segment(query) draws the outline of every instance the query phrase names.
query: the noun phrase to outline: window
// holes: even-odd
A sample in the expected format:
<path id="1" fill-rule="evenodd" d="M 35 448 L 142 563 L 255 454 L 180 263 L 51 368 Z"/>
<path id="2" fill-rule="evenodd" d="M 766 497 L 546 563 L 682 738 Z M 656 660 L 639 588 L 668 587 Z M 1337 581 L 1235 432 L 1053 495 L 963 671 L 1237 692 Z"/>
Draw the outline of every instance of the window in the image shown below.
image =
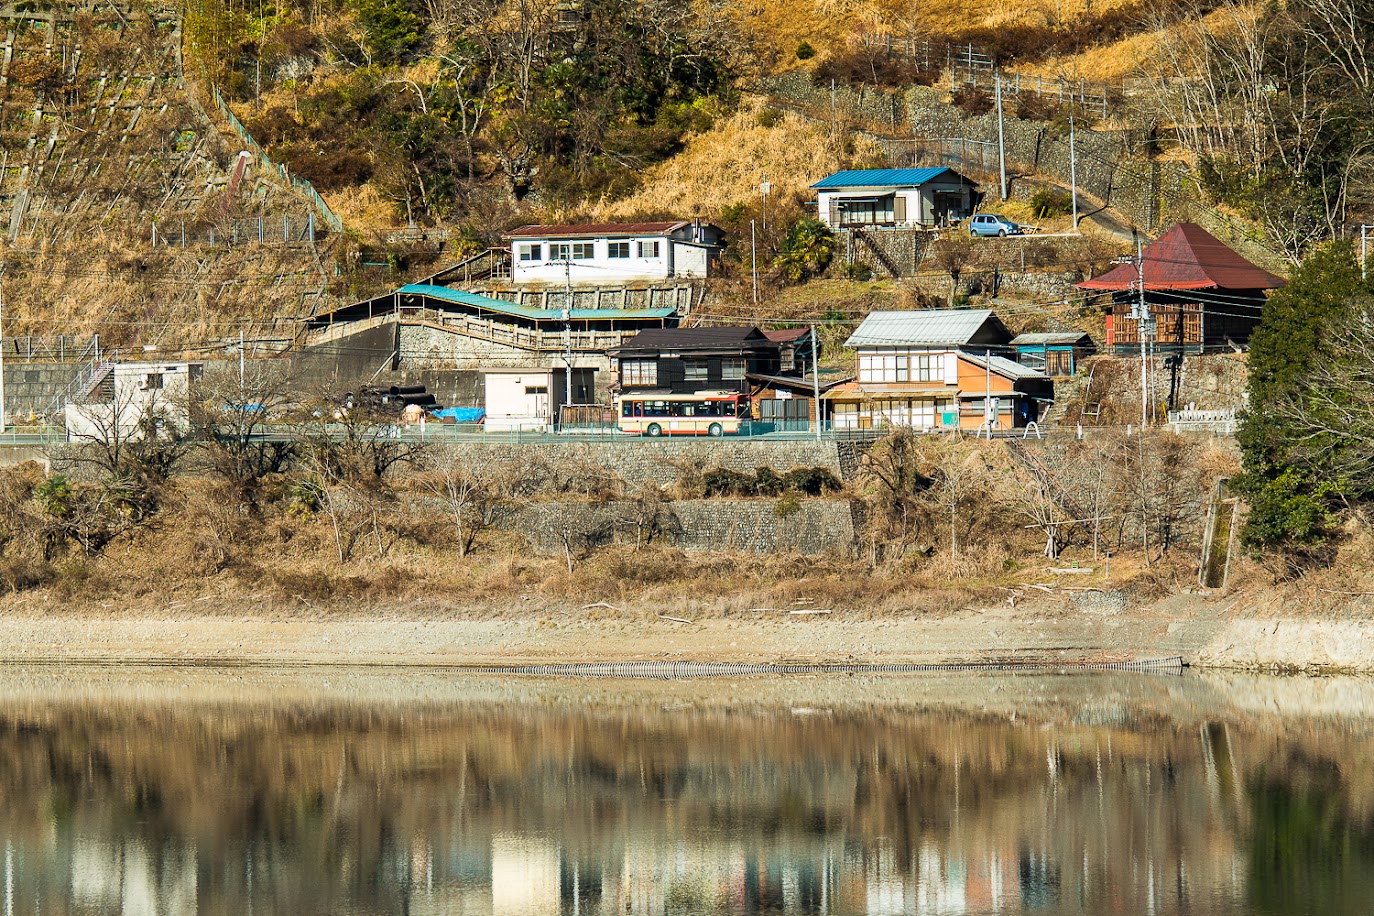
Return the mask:
<path id="1" fill-rule="evenodd" d="M 657 259 L 659 256 L 659 240 L 652 241 L 640 241 L 637 243 L 638 249 L 638 256 L 642 259 Z"/>
<path id="2" fill-rule="evenodd" d="M 908 357 L 904 354 L 888 353 L 890 354 L 860 354 L 859 359 L 859 382 L 882 383 L 904 382 L 908 380 Z"/>
<path id="3" fill-rule="evenodd" d="M 621 382 L 623 386 L 651 386 L 657 384 L 657 360 L 647 359 L 639 360 L 626 360 L 622 362 L 621 375 Z"/>
<path id="4" fill-rule="evenodd" d="M 149 373 L 145 375 L 143 388 L 149 390 L 159 390 L 163 388 L 163 373 Z"/>
<path id="5" fill-rule="evenodd" d="M 608 243 L 608 257 L 611 259 L 628 259 L 630 256 L 630 244 L 627 240 L 623 242 L 612 242 Z"/>
<path id="6" fill-rule="evenodd" d="M 550 261 L 589 260 L 594 258 L 594 244 L 590 242 L 562 242 L 550 244 Z"/>
<path id="7" fill-rule="evenodd" d="M 542 259 L 542 244 L 522 244 L 518 246 L 518 257 L 521 263 L 537 262 Z"/>
<path id="8" fill-rule="evenodd" d="M 723 380 L 732 381 L 744 380 L 745 375 L 746 366 L 744 358 L 727 358 L 722 361 L 722 376 Z"/>
<path id="9" fill-rule="evenodd" d="M 549 392 L 547 386 L 525 386 L 525 393 L 527 396 L 532 395 L 545 395 Z"/>
<path id="10" fill-rule="evenodd" d="M 703 360 L 686 360 L 684 363 L 686 381 L 706 381 L 709 376 L 707 362 Z"/>
<path id="11" fill-rule="evenodd" d="M 917 354 L 909 356 L 911 381 L 942 381 L 944 376 L 944 354 Z"/>

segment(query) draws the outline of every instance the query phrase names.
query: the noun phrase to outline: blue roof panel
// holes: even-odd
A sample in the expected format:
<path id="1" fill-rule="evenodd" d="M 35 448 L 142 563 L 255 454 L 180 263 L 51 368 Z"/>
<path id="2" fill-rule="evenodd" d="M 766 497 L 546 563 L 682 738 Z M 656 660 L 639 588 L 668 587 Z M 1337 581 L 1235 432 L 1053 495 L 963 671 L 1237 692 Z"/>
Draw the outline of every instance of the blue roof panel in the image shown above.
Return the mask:
<path id="1" fill-rule="evenodd" d="M 410 284 L 399 288 L 398 293 L 402 295 L 421 296 L 457 303 L 494 312 L 536 320 L 562 320 L 562 309 L 540 309 L 511 302 L 435 285 L 421 284 Z M 573 308 L 570 316 L 573 320 L 652 319 L 666 318 L 675 314 L 675 309 L 671 307 L 633 309 L 597 309 Z"/>
<path id="2" fill-rule="evenodd" d="M 835 173 L 812 185 L 811 188 L 820 190 L 863 187 L 913 187 L 922 185 L 947 172 L 957 176 L 952 170 L 946 167 L 925 168 L 848 170 Z"/>

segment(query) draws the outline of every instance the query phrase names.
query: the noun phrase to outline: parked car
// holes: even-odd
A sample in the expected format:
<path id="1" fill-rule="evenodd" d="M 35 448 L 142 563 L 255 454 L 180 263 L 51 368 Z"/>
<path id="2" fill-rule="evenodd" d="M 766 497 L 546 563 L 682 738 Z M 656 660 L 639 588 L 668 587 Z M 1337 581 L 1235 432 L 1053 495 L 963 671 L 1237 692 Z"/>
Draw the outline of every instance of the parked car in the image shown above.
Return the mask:
<path id="1" fill-rule="evenodd" d="M 969 231 L 971 236 L 1001 236 L 1020 235 L 1023 230 L 1019 225 L 999 215 L 993 214 L 976 214 L 969 219 Z"/>

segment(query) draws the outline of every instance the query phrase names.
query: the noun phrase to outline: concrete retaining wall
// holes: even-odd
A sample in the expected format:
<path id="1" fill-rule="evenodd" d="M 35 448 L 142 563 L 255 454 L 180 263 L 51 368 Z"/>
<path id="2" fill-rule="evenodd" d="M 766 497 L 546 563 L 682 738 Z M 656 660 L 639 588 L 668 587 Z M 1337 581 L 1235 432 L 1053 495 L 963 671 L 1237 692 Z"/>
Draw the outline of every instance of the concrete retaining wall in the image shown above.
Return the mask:
<path id="1" fill-rule="evenodd" d="M 576 553 L 614 542 L 636 543 L 644 541 L 646 514 L 653 512 L 653 542 L 667 544 L 690 552 L 795 553 L 810 555 L 850 551 L 854 541 L 854 525 L 849 501 L 816 499 L 805 500 L 788 507 L 776 500 L 698 500 L 663 503 L 647 511 L 634 501 L 614 501 L 602 504 L 572 503 L 539 504 L 525 509 L 517 517 L 513 527 L 529 540 L 532 548 L 543 553 L 561 554 L 566 547 Z"/>

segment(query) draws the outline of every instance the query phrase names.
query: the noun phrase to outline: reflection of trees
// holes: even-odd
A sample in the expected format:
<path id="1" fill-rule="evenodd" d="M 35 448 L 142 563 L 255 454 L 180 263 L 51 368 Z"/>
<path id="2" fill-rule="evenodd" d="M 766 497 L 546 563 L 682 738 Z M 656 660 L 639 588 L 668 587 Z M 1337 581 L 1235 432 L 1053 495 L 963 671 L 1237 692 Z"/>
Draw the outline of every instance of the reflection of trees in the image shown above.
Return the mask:
<path id="1" fill-rule="evenodd" d="M 1347 811 L 1340 769 L 1332 761 L 1299 761 L 1280 776 L 1261 769 L 1251 781 L 1246 790 L 1251 813 L 1249 896 L 1259 912 L 1279 914 L 1296 913 L 1346 914 L 1367 913 L 1374 904 L 1374 818 L 1358 820 Z"/>
<path id="2" fill-rule="evenodd" d="M 152 851 L 194 847 L 203 912 L 227 912 L 252 887 L 278 911 L 323 912 L 355 904 L 398 912 L 423 860 L 471 881 L 489 880 L 493 836 L 545 836 L 581 867 L 559 873 L 586 900 L 617 880 L 631 849 L 645 861 L 685 842 L 707 851 L 731 843 L 755 874 L 749 886 L 767 898 L 779 880 L 781 862 L 794 862 L 809 894 L 826 856 L 862 880 L 889 873 L 907 881 L 935 857 L 974 882 L 998 878 L 1021 902 L 1144 897 L 1146 876 L 1155 875 L 1163 913 L 1184 908 L 1187 894 L 1230 883 L 1244 830 L 1253 822 L 1255 866 L 1278 856 L 1306 875 L 1335 854 L 1326 846 L 1302 846 L 1328 824 L 1344 830 L 1346 858 L 1329 891 L 1334 913 L 1359 888 L 1358 869 L 1372 873 L 1371 830 L 1357 831 L 1348 789 L 1337 780 L 1303 793 L 1278 774 L 1251 785 L 1244 808 L 1235 786 L 1261 766 L 1276 774 L 1282 745 L 1260 731 L 1185 728 L 1136 708 L 1097 710 L 1104 725 L 1035 722 L 940 709 L 849 711 L 797 716 L 787 709 L 665 711 L 656 706 L 607 709 L 474 702 L 449 706 L 168 705 L 153 703 L 35 705 L 0 711 L 0 830 L 21 844 L 46 880 L 61 881 L 61 857 L 79 838 L 135 839 Z M 1356 736 L 1317 733 L 1310 739 L 1357 770 L 1371 761 Z M 1257 888 L 1282 904 L 1293 877 L 1267 865 Z M 674 899 L 693 899 L 700 889 L 681 883 Z"/>

